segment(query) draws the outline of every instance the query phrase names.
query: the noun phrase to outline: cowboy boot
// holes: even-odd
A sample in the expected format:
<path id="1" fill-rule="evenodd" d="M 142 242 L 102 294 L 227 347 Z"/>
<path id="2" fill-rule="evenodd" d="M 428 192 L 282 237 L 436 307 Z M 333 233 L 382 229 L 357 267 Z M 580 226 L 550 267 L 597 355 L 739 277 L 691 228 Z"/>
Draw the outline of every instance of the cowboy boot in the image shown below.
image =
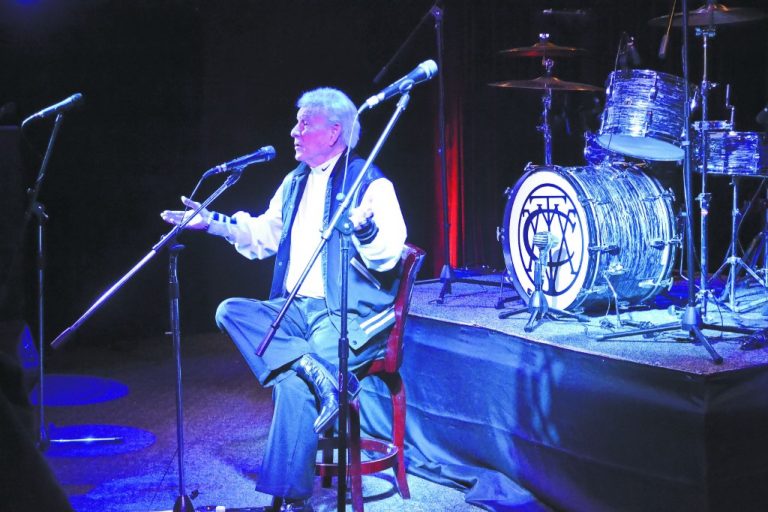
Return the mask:
<path id="1" fill-rule="evenodd" d="M 305 354 L 291 366 L 301 378 L 312 385 L 321 405 L 321 409 L 313 427 L 316 433 L 321 433 L 337 418 L 339 410 L 339 402 L 338 373 L 336 368 L 326 361 L 316 356 Z M 348 378 L 348 394 L 349 400 L 353 400 L 359 395 L 361 388 L 360 383 L 353 373 L 349 371 Z"/>

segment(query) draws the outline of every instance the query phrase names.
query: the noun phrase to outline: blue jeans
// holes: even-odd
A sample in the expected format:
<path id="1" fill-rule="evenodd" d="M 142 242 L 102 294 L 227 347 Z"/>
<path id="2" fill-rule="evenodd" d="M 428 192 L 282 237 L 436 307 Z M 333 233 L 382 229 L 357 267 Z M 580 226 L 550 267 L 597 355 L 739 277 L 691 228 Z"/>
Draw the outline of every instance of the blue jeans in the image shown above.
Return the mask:
<path id="1" fill-rule="evenodd" d="M 304 354 L 310 354 L 322 358 L 338 367 L 339 361 L 338 347 L 339 333 L 332 322 L 324 299 L 297 297 L 291 305 L 262 357 L 255 355 L 257 349 L 287 299 L 281 298 L 264 301 L 240 298 L 227 299 L 219 305 L 215 316 L 218 326 L 227 332 L 262 385 L 273 386 L 274 413 L 256 490 L 270 495 L 288 498 L 308 498 L 312 492 L 318 436 L 313 429 L 313 424 L 319 413 L 319 404 L 311 386 L 295 374 L 290 365 Z M 349 369 L 355 369 L 384 353 L 386 332 L 371 340 L 358 351 L 349 351 Z"/>

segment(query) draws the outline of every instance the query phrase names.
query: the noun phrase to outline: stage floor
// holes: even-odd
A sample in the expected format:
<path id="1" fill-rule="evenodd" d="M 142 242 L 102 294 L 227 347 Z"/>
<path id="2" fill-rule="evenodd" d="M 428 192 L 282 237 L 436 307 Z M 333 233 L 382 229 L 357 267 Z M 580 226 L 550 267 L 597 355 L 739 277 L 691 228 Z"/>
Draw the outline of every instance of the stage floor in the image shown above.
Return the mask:
<path id="1" fill-rule="evenodd" d="M 601 342 L 600 335 L 624 332 L 615 315 L 588 316 L 587 321 L 546 320 L 532 332 L 525 332 L 527 312 L 500 320 L 499 313 L 523 306 L 518 298 L 498 309 L 500 276 L 489 275 L 452 283 L 451 292 L 439 303 L 440 281 L 419 282 L 415 287 L 406 332 L 406 351 L 401 372 L 408 391 L 406 450 L 409 472 L 465 490 L 468 502 L 490 510 L 558 510 L 596 512 L 665 510 L 688 511 L 768 510 L 768 441 L 763 433 L 768 420 L 768 348 L 741 349 L 750 336 L 704 329 L 709 345 L 723 361 L 717 365 L 708 350 L 682 330 L 676 304 L 686 303 L 673 293 L 657 298 L 657 307 L 622 313 L 622 320 L 653 325 L 673 324 L 672 330 L 646 336 L 639 334 Z M 382 386 L 366 383 L 363 411 L 364 425 L 371 435 L 387 435 L 389 400 Z M 735 315 L 722 306 L 710 302 L 705 321 L 712 324 L 745 327 L 760 331 L 768 326 L 765 306 Z M 738 289 L 739 301 L 764 298 L 765 290 L 756 287 Z M 505 286 L 503 297 L 515 295 L 510 286 Z"/>
<path id="2" fill-rule="evenodd" d="M 478 326 L 539 343 L 561 346 L 578 352 L 702 375 L 768 364 L 768 345 L 762 350 L 745 350 L 740 347 L 750 336 L 707 329 L 703 332 L 712 347 L 723 359 L 723 364 L 713 364 L 713 358 L 701 343 L 690 339 L 682 327 L 654 334 L 638 334 L 611 340 L 599 340 L 599 336 L 633 331 L 639 325 L 654 327 L 680 322 L 687 286 L 685 282 L 677 281 L 670 292 L 660 295 L 652 305 L 621 313 L 622 326 L 615 312 L 585 315 L 587 322 L 572 320 L 546 320 L 530 333 L 523 331 L 529 315 L 526 311 L 503 319 L 498 318 L 500 313 L 525 307 L 509 281 L 500 289 L 501 275 L 485 275 L 451 283 L 451 293 L 446 295 L 442 304 L 438 303 L 441 285 L 438 281 L 421 281 L 414 289 L 410 314 L 414 316 L 442 320 L 461 325 Z M 758 331 L 768 328 L 768 289 L 755 284 L 739 285 L 736 289 L 736 305 L 765 301 L 752 309 L 736 314 L 730 311 L 727 306 L 710 299 L 702 322 L 709 325 L 741 327 Z M 500 310 L 496 308 L 500 297 L 508 300 Z"/>

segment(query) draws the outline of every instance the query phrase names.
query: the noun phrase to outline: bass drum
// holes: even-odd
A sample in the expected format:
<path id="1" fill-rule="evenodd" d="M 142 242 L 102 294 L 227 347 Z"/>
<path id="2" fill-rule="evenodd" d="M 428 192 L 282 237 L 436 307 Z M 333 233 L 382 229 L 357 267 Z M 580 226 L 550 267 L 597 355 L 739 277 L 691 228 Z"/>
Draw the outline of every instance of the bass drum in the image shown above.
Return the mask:
<path id="1" fill-rule="evenodd" d="M 548 263 L 543 276 L 543 291 L 550 307 L 563 310 L 589 310 L 608 306 L 615 297 L 623 306 L 639 304 L 653 298 L 663 289 L 672 286 L 671 274 L 678 244 L 672 205 L 674 198 L 671 192 L 663 190 L 658 181 L 633 166 L 602 165 L 565 168 L 554 166 L 528 166 L 524 175 L 508 193 L 501 239 L 506 266 L 521 297 L 529 297 L 534 290 L 534 262 L 539 256 L 532 239 L 536 233 L 549 232 L 560 240 L 550 251 Z"/>

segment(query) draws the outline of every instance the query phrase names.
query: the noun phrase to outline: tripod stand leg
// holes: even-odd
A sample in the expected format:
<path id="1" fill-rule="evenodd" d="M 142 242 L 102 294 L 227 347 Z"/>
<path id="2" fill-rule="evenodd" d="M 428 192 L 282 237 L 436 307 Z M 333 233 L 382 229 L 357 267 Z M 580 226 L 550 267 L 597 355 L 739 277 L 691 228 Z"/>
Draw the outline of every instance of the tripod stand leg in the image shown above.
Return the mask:
<path id="1" fill-rule="evenodd" d="M 695 335 L 696 339 L 702 344 L 709 353 L 712 359 L 715 364 L 722 364 L 723 359 L 714 349 L 707 338 L 702 333 L 698 326 L 693 325 L 689 327 L 691 334 Z"/>
<path id="2" fill-rule="evenodd" d="M 644 329 L 639 329 L 617 333 L 602 335 L 596 337 L 596 340 L 601 341 L 633 336 L 637 334 L 650 334 L 667 331 L 678 328 L 680 326 L 679 322 L 674 322 L 655 327 Z"/>
<path id="3" fill-rule="evenodd" d="M 528 306 L 506 311 L 499 314 L 498 318 L 501 319 L 505 319 L 509 317 L 529 310 Z"/>
<path id="4" fill-rule="evenodd" d="M 440 278 L 442 285 L 437 302 L 439 304 L 443 304 L 445 295 L 450 295 L 452 292 L 451 288 L 451 284 L 454 279 L 453 272 L 449 264 L 447 262 L 443 267 L 441 273 Z"/>
<path id="5" fill-rule="evenodd" d="M 525 332 L 529 333 L 536 329 L 543 321 L 546 315 L 547 314 L 538 309 L 533 309 L 530 314 L 529 318 L 524 328 Z"/>

